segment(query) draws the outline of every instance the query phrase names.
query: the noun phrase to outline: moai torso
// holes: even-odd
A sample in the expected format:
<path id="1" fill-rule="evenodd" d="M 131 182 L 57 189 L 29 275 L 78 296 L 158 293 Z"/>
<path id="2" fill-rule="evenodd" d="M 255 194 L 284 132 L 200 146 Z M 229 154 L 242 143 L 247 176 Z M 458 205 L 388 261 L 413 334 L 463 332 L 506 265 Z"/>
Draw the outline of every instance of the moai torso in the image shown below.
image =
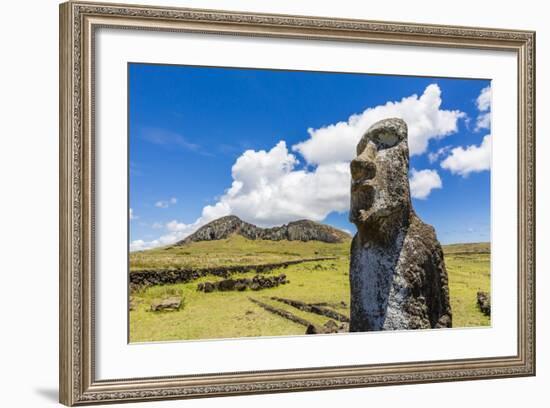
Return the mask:
<path id="1" fill-rule="evenodd" d="M 447 277 L 442 250 L 432 227 L 422 222 L 414 212 L 411 201 L 408 176 L 409 160 L 406 123 L 399 119 L 386 119 L 374 124 L 362 138 L 357 147 L 357 156 L 351 163 L 352 178 L 350 219 L 359 230 L 352 241 L 350 271 L 351 301 L 350 331 L 393 330 L 451 327 L 452 322 Z"/>

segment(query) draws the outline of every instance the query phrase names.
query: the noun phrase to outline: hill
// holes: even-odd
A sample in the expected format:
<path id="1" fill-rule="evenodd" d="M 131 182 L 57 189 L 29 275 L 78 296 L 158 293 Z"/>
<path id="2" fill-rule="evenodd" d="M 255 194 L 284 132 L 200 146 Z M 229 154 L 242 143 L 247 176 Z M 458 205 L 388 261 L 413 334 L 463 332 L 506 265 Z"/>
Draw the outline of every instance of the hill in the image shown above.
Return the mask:
<path id="1" fill-rule="evenodd" d="M 234 215 L 230 215 L 215 220 L 201 227 L 197 231 L 174 245 L 179 246 L 195 242 L 221 240 L 226 239 L 233 235 L 239 235 L 247 239 L 254 240 L 261 240 L 280 241 L 284 240 L 293 241 L 318 241 L 328 243 L 341 243 L 350 240 L 351 236 L 345 232 L 327 225 L 308 220 L 299 220 L 280 226 L 269 228 L 262 228 L 246 222 Z"/>

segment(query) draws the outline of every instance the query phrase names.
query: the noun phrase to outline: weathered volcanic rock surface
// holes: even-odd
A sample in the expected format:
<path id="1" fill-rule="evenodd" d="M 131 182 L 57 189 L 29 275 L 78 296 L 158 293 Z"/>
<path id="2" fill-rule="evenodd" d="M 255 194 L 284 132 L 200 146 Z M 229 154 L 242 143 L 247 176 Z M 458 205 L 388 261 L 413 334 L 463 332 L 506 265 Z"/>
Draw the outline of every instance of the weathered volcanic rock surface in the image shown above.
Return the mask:
<path id="1" fill-rule="evenodd" d="M 162 311 L 176 311 L 180 309 L 182 304 L 181 298 L 177 297 L 171 297 L 162 300 L 154 301 L 151 305 L 150 310 L 155 312 Z"/>
<path id="2" fill-rule="evenodd" d="M 351 307 L 350 318 L 350 332 L 362 331 L 452 327 L 452 317 L 449 299 L 448 279 L 442 250 L 433 228 L 423 222 L 415 213 L 411 201 L 408 175 L 409 169 L 409 155 L 406 123 L 399 119 L 387 119 L 375 123 L 363 136 L 357 147 L 357 156 L 350 164 L 352 177 L 350 219 L 357 227 L 358 231 L 352 242 L 350 266 Z"/>
<path id="3" fill-rule="evenodd" d="M 482 313 L 484 313 L 486 316 L 490 316 L 491 312 L 491 301 L 490 294 L 486 292 L 482 291 L 478 291 L 477 294 L 477 304 Z"/>
<path id="4" fill-rule="evenodd" d="M 256 275 L 251 278 L 231 279 L 233 278 L 212 282 L 202 282 L 197 285 L 197 290 L 205 293 L 209 293 L 215 291 L 244 291 L 248 289 L 256 291 L 275 287 L 289 283 L 285 274 L 280 274 L 276 276 L 268 276 Z"/>
<path id="5" fill-rule="evenodd" d="M 322 224 L 307 220 L 301 220 L 289 223 L 281 226 L 270 228 L 262 228 L 246 222 L 236 216 L 230 215 L 215 220 L 203 226 L 190 236 L 175 245 L 181 245 L 192 242 L 218 240 L 225 239 L 235 234 L 240 235 L 248 239 L 254 240 L 258 239 L 279 241 L 279 240 L 302 241 L 309 241 L 313 240 L 331 243 L 337 243 L 342 242 L 351 238 L 347 233 L 327 225 Z"/>

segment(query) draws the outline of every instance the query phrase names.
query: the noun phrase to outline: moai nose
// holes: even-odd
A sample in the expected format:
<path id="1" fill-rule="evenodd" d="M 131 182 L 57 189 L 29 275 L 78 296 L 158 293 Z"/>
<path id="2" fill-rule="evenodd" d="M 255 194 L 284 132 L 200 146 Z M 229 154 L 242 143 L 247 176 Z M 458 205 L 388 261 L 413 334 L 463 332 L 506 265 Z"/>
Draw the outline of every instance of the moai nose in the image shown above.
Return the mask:
<path id="1" fill-rule="evenodd" d="M 374 162 L 359 156 L 352 160 L 350 164 L 351 176 L 354 181 L 362 180 L 366 180 L 374 178 L 376 173 L 376 167 Z"/>

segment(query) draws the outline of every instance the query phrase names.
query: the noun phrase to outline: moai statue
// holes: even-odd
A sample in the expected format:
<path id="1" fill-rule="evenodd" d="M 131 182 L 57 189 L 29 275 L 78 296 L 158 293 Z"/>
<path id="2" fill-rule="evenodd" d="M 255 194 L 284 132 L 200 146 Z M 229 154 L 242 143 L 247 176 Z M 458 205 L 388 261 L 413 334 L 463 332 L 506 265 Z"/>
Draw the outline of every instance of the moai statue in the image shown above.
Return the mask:
<path id="1" fill-rule="evenodd" d="M 358 231 L 352 240 L 350 270 L 351 301 L 350 332 L 385 330 L 421 329 L 451 327 L 452 317 L 449 299 L 448 279 L 442 249 L 433 228 L 425 223 L 415 214 L 411 200 L 408 175 L 409 169 L 409 152 L 407 138 L 407 125 L 403 120 L 393 118 L 380 121 L 371 126 L 357 145 L 357 156 L 351 163 L 351 198 L 350 219 L 357 227 Z"/>

